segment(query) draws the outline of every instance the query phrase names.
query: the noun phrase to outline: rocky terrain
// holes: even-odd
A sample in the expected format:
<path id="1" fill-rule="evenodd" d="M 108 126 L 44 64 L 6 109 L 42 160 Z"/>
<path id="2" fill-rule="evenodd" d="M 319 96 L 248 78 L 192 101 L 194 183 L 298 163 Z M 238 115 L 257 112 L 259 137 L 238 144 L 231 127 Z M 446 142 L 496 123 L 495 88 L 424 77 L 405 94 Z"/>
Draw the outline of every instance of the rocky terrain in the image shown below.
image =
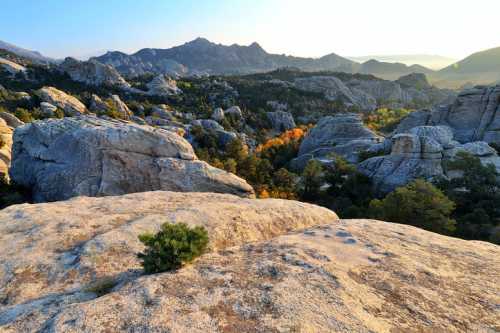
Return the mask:
<path id="1" fill-rule="evenodd" d="M 499 288 L 496 278 L 500 274 L 499 247 L 488 243 L 464 241 L 434 234 L 412 227 L 370 220 L 338 220 L 334 212 L 315 206 L 291 201 L 242 199 L 231 195 L 192 193 L 149 192 L 102 198 L 79 198 L 57 203 L 13 206 L 0 212 L 0 326 L 2 332 L 50 331 L 55 332 L 163 331 L 186 332 L 393 332 L 445 332 L 495 331 L 499 329 Z M 183 222 L 207 227 L 210 238 L 210 251 L 194 263 L 175 272 L 141 276 L 136 253 L 143 248 L 136 236 L 140 233 L 157 229 L 164 222 Z"/>
<path id="2" fill-rule="evenodd" d="M 156 190 L 166 190 L 233 193 L 243 196 L 253 196 L 253 190 L 245 181 L 231 174 L 213 167 L 197 159 L 191 146 L 186 140 L 170 131 L 113 120 L 106 120 L 91 116 L 60 119 L 32 123 L 18 129 L 14 134 L 13 157 L 10 175 L 16 183 L 33 189 L 34 200 L 39 202 L 64 200 L 78 195 L 95 196 L 115 195 Z"/>

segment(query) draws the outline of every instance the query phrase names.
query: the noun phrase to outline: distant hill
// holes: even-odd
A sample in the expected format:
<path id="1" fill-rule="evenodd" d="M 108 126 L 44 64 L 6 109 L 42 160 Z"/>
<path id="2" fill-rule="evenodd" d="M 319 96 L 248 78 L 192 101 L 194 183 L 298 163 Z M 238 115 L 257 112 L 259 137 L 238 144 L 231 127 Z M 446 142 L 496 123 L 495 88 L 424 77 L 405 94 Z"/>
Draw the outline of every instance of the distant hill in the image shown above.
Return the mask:
<path id="1" fill-rule="evenodd" d="M 43 56 L 42 54 L 36 51 L 33 51 L 22 48 L 6 42 L 0 40 L 0 49 L 2 49 L 8 51 L 21 57 L 26 58 L 36 63 L 53 63 L 57 61 L 53 59 L 48 57 Z"/>
<path id="2" fill-rule="evenodd" d="M 401 63 L 410 66 L 416 64 L 420 65 L 433 70 L 438 70 L 446 67 L 458 61 L 455 59 L 438 55 L 418 54 L 409 54 L 405 55 L 372 55 L 368 56 L 348 57 L 347 58 L 353 61 L 363 63 L 373 59 L 381 62 L 396 63 Z"/>
<path id="3" fill-rule="evenodd" d="M 370 74 L 386 79 L 395 80 L 402 76 L 414 73 L 432 74 L 434 71 L 419 65 L 408 66 L 404 64 L 400 63 L 395 63 L 381 62 L 373 59 L 364 63 L 359 67 L 358 72 L 364 74 Z"/>
<path id="4" fill-rule="evenodd" d="M 475 84 L 489 84 L 500 80 L 500 47 L 475 53 L 462 60 L 455 63 L 437 72 L 436 79 L 443 81 L 451 81 L 459 83 L 471 82 Z"/>
<path id="5" fill-rule="evenodd" d="M 102 56 L 94 58 L 100 62 L 114 66 L 119 71 L 127 75 L 135 75 L 150 71 L 167 73 L 176 72 L 196 74 L 196 73 L 213 74 L 245 74 L 269 71 L 282 67 L 294 67 L 309 71 L 330 70 L 352 72 L 356 70 L 359 64 L 333 53 L 317 59 L 274 54 L 268 54 L 257 42 L 247 46 L 243 46 L 235 44 L 228 46 L 213 43 L 203 38 L 198 38 L 190 42 L 168 49 L 143 49 L 131 55 L 119 52 L 109 52 Z"/>

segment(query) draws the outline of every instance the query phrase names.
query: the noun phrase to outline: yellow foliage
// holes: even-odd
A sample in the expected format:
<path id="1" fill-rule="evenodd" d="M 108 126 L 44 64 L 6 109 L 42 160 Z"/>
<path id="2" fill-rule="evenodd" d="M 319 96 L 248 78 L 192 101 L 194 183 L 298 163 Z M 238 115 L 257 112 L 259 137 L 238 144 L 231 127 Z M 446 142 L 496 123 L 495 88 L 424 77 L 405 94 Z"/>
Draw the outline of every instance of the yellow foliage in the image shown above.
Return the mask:
<path id="1" fill-rule="evenodd" d="M 281 146 L 300 139 L 304 136 L 305 130 L 301 128 L 293 128 L 295 129 L 288 130 L 284 132 L 280 135 L 278 137 L 272 138 L 267 141 L 263 144 L 259 145 L 256 149 L 256 152 L 260 152 L 269 148 Z"/>

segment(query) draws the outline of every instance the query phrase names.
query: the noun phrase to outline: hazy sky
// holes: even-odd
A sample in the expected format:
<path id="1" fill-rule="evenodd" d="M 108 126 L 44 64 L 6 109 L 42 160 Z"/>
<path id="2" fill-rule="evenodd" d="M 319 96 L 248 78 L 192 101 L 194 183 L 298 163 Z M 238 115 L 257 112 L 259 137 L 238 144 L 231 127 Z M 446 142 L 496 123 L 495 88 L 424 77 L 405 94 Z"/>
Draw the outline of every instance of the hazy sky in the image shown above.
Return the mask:
<path id="1" fill-rule="evenodd" d="M 145 47 L 165 48 L 180 44 L 201 36 L 218 43 L 229 44 L 233 43 L 246 44 L 257 41 L 269 52 L 290 54 L 302 56 L 320 56 L 333 52 L 346 56 L 354 56 L 380 54 L 436 54 L 459 58 L 480 50 L 500 46 L 500 0 L 239 0 L 0 0 L 0 39 L 29 49 L 37 50 L 48 56 L 61 58 L 69 55 L 82 57 L 109 50 L 132 52 Z"/>

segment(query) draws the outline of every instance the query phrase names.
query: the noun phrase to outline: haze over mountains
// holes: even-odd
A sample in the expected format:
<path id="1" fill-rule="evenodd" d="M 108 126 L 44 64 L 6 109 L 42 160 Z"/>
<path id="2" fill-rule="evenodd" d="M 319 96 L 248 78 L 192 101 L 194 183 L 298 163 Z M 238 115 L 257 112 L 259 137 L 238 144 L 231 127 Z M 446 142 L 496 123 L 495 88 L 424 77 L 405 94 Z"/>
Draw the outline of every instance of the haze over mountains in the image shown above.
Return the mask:
<path id="1" fill-rule="evenodd" d="M 124 76 L 135 76 L 147 73 L 162 73 L 172 75 L 197 75 L 216 74 L 227 75 L 257 73 L 270 71 L 283 67 L 294 67 L 304 71 L 328 71 L 369 74 L 388 80 L 395 80 L 401 76 L 413 73 L 422 73 L 427 75 L 432 84 L 443 87 L 459 88 L 467 84 L 488 84 L 500 81 L 500 47 L 478 52 L 460 61 L 453 63 L 453 59 L 439 56 L 425 55 L 376 56 L 354 57 L 348 58 L 332 53 L 319 58 L 310 58 L 268 53 L 256 42 L 246 46 L 234 44 L 228 46 L 214 43 L 204 38 L 198 38 L 182 45 L 166 49 L 144 48 L 133 54 L 128 54 L 118 51 L 110 51 L 103 55 L 90 58 L 114 67 Z M 28 50 L 0 41 L 0 49 L 4 49 L 37 62 L 48 63 L 56 61 L 37 52 Z M 438 63 L 451 65 L 439 70 L 431 69 L 431 65 L 436 67 Z"/>
<path id="2" fill-rule="evenodd" d="M 376 60 L 381 62 L 396 63 L 401 63 L 410 66 L 416 64 L 426 67 L 433 70 L 439 70 L 444 68 L 458 61 L 458 59 L 437 55 L 420 54 L 407 54 L 403 55 L 379 55 L 357 56 L 351 56 L 346 58 L 356 62 L 363 63 L 370 60 Z"/>

